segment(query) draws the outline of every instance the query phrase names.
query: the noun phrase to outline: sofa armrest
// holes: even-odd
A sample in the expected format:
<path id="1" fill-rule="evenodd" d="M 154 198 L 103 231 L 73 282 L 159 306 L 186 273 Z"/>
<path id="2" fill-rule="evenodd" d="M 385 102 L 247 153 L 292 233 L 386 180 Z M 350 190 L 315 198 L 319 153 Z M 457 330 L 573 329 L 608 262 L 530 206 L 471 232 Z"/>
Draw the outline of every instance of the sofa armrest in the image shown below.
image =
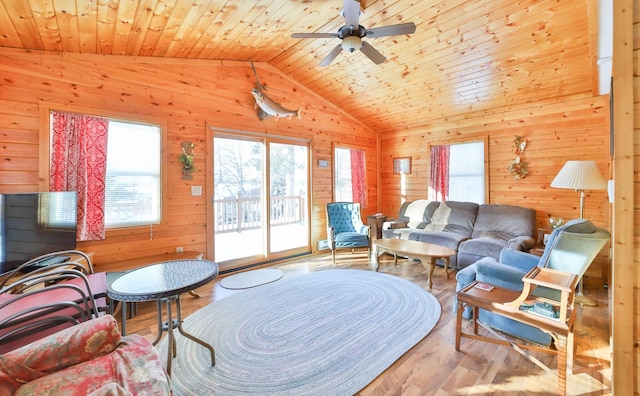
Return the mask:
<path id="1" fill-rule="evenodd" d="M 476 280 L 476 268 L 474 263 L 460 270 L 456 274 L 456 282 L 457 280 L 456 288 L 456 292 L 460 290 L 472 282 Z"/>
<path id="2" fill-rule="evenodd" d="M 0 377 L 6 375 L 18 382 L 25 383 L 48 374 L 95 358 L 109 353 L 115 350 L 121 338 L 115 318 L 110 314 L 78 324 L 43 338 L 0 356 Z"/>
<path id="3" fill-rule="evenodd" d="M 371 232 L 371 226 L 367 225 L 362 225 L 358 231 L 358 233 L 365 235 L 370 236 Z"/>
<path id="4" fill-rule="evenodd" d="M 406 228 L 407 226 L 407 222 L 400 220 L 389 220 L 391 221 L 387 221 L 383 222 L 382 229 L 385 230 L 391 229 Z"/>
<path id="5" fill-rule="evenodd" d="M 501 251 L 500 256 L 499 262 L 505 264 L 518 268 L 526 273 L 534 267 L 538 265 L 540 257 L 532 254 L 512 249 L 506 248 Z"/>
<path id="6" fill-rule="evenodd" d="M 335 240 L 335 230 L 333 226 L 328 225 L 327 228 L 327 239 L 329 243 L 330 243 Z"/>
<path id="7" fill-rule="evenodd" d="M 517 291 L 521 291 L 523 287 L 523 283 L 522 278 L 527 272 L 510 265 L 501 263 L 492 258 L 484 258 L 475 263 L 476 269 L 476 279 L 480 282 L 486 283 L 492 285 Z"/>
<path id="8" fill-rule="evenodd" d="M 536 241 L 533 237 L 527 236 L 519 236 L 508 240 L 507 247 L 511 249 L 527 252 L 531 249 L 536 246 Z"/>
<path id="9" fill-rule="evenodd" d="M 476 268 L 474 263 L 460 270 L 456 274 L 456 292 L 460 290 L 472 282 L 476 280 Z M 466 319 L 471 319 L 471 308 L 466 307 L 462 316 Z M 457 295 L 453 302 L 453 312 L 457 312 L 458 306 Z"/>

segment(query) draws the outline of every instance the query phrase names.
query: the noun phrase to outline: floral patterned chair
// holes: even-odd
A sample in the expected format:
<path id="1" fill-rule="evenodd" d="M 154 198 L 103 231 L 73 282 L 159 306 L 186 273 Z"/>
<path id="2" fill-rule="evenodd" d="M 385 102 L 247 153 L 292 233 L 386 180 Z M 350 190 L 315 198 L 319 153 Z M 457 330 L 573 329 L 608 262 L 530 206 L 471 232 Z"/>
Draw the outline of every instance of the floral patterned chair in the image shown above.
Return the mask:
<path id="1" fill-rule="evenodd" d="M 346 248 L 367 247 L 369 255 L 371 250 L 370 231 L 370 227 L 362 223 L 360 208 L 360 204 L 351 202 L 333 202 L 326 205 L 328 245 L 332 252 L 332 261 L 335 266 L 335 251 L 339 248 Z"/>
<path id="2" fill-rule="evenodd" d="M 106 315 L 63 330 L 0 356 L 0 395 L 92 395 L 96 396 L 117 395 L 171 395 L 170 381 L 162 362 L 152 344 L 141 336 L 134 334 L 122 337 L 118 330 L 117 322 L 112 315 Z"/>

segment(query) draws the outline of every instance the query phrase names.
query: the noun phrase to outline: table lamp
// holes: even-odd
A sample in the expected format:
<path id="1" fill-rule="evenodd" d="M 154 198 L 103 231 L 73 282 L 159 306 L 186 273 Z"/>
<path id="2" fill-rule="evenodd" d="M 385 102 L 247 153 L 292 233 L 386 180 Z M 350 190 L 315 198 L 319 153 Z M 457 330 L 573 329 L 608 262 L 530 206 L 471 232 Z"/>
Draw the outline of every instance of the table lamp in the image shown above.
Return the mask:
<path id="1" fill-rule="evenodd" d="M 607 180 L 605 180 L 594 161 L 567 161 L 551 183 L 551 187 L 558 188 L 573 189 L 580 192 L 580 218 L 584 218 L 584 190 L 607 190 Z M 597 302 L 584 296 L 582 292 L 582 278 L 578 286 L 578 290 L 575 299 L 579 304 L 589 306 L 597 306 Z"/>

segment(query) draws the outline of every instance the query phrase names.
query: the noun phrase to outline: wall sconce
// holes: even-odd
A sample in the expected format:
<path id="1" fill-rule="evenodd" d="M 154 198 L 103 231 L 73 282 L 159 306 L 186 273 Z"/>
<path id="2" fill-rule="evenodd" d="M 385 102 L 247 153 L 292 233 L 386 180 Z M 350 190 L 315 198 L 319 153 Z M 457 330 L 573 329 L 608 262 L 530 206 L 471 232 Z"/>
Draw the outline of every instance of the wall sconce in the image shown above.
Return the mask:
<path id="1" fill-rule="evenodd" d="M 183 169 L 183 174 L 182 179 L 189 180 L 193 179 L 191 174 L 194 169 L 194 165 L 195 153 L 194 149 L 195 147 L 195 143 L 189 142 L 182 142 L 181 147 L 182 151 L 179 157 L 179 160 L 182 165 Z"/>

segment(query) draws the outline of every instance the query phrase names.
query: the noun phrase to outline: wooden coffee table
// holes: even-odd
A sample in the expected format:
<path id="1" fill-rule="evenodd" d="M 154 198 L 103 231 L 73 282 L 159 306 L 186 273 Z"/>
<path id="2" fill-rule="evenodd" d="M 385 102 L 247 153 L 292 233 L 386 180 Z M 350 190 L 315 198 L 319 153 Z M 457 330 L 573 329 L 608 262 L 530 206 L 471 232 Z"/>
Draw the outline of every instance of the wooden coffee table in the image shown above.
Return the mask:
<path id="1" fill-rule="evenodd" d="M 421 260 L 422 264 L 428 271 L 428 276 L 429 288 L 432 288 L 432 275 L 436 266 L 435 261 L 440 258 L 445 261 L 444 269 L 448 280 L 449 276 L 448 270 L 449 258 L 457 253 L 453 250 L 446 247 L 425 242 L 399 239 L 379 239 L 374 241 L 374 247 L 372 256 L 372 264 L 374 265 L 377 272 L 379 268 L 378 256 L 386 251 L 394 255 L 394 264 L 397 264 L 397 256 L 400 255 Z"/>

